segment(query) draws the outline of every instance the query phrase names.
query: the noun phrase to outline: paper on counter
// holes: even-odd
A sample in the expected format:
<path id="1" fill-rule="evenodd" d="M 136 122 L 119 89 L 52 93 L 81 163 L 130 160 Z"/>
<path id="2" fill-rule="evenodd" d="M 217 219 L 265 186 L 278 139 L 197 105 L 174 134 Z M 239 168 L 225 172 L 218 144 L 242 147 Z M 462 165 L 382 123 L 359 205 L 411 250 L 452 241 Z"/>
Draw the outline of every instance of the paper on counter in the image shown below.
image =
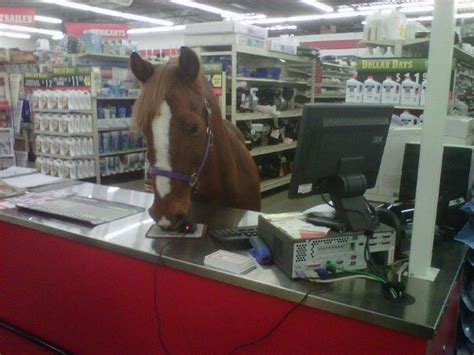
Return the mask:
<path id="1" fill-rule="evenodd" d="M 2 179 L 20 175 L 30 174 L 35 172 L 35 169 L 16 166 L 12 166 L 4 170 L 0 170 L 0 179 Z"/>
<path id="2" fill-rule="evenodd" d="M 291 219 L 287 220 L 273 220 L 272 223 L 273 225 L 287 233 L 291 238 L 296 239 L 315 239 L 322 238 L 326 237 L 331 228 L 320 226 L 318 226 L 308 223 L 303 220 L 299 219 Z"/>
<path id="3" fill-rule="evenodd" d="M 0 210 L 7 209 L 15 208 L 17 204 L 21 203 L 28 204 L 36 202 L 39 202 L 56 199 L 73 195 L 75 194 L 73 193 L 62 190 L 57 191 L 55 190 L 45 192 L 37 193 L 28 193 L 18 196 L 4 199 L 0 200 Z"/>
<path id="4" fill-rule="evenodd" d="M 36 173 L 32 174 L 12 177 L 11 178 L 3 179 L 3 181 L 11 186 L 19 188 L 30 188 L 45 185 L 64 180 L 64 179 Z"/>

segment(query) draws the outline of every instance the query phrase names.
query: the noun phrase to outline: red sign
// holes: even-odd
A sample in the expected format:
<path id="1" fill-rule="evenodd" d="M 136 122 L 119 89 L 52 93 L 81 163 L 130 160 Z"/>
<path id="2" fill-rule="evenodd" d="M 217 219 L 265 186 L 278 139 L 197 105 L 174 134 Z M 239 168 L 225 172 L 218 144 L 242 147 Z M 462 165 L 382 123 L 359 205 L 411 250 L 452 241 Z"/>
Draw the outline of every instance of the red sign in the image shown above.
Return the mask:
<path id="1" fill-rule="evenodd" d="M 26 8 L 4 7 L 0 7 L 0 23 L 8 24 L 13 25 L 30 25 L 35 23 L 34 18 L 36 14 L 35 10 L 32 8 Z"/>
<path id="2" fill-rule="evenodd" d="M 103 38 L 110 39 L 128 39 L 127 29 L 128 31 L 128 24 L 99 23 L 64 23 L 65 30 L 67 34 L 77 37 L 83 37 L 85 31 L 96 31 L 101 34 Z"/>

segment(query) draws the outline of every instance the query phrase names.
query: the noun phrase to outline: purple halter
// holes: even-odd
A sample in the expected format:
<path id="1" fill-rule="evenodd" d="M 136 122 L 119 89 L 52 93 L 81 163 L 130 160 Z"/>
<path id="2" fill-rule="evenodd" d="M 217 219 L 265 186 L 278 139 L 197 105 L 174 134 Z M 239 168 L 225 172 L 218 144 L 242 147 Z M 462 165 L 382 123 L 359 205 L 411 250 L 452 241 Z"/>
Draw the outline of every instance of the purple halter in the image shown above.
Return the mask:
<path id="1" fill-rule="evenodd" d="M 203 158 L 197 170 L 193 174 L 189 175 L 176 172 L 168 170 L 161 169 L 153 166 L 150 166 L 148 170 L 148 174 L 155 176 L 162 176 L 181 181 L 186 183 L 195 191 L 197 191 L 200 185 L 199 178 L 206 163 L 209 157 L 210 149 L 213 143 L 214 136 L 211 127 L 211 108 L 209 103 L 207 99 L 204 99 L 205 109 L 206 107 L 206 113 L 205 118 L 207 126 L 207 135 L 208 137 Z"/>

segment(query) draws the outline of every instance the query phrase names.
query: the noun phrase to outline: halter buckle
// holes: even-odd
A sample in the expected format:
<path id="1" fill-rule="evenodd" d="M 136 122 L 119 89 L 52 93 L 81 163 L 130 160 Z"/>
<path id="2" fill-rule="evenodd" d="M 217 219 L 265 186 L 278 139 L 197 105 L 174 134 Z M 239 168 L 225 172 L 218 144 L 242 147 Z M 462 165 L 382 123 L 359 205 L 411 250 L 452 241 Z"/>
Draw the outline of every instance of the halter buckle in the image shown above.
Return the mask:
<path id="1" fill-rule="evenodd" d="M 214 135 L 210 127 L 207 128 L 207 133 L 209 142 L 209 146 L 212 146 L 213 145 Z"/>
<path id="2" fill-rule="evenodd" d="M 195 172 L 190 176 L 191 178 L 189 183 L 188 183 L 190 187 L 196 191 L 198 190 L 200 185 L 199 178 L 197 172 Z"/>

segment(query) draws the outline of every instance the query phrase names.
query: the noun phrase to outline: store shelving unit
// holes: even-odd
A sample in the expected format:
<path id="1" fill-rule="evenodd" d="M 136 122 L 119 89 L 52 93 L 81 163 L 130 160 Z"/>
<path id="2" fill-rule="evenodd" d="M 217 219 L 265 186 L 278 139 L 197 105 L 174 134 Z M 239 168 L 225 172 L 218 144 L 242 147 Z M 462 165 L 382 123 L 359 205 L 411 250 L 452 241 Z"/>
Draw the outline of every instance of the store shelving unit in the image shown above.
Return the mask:
<path id="1" fill-rule="evenodd" d="M 0 114 L 8 117 L 8 127 L 1 127 L 0 130 L 1 137 L 7 139 L 5 146 L 9 146 L 9 153 L 0 155 L 1 161 L 0 169 L 8 167 L 12 165 L 16 165 L 16 161 L 14 147 L 15 140 L 13 126 L 12 121 L 13 111 L 11 105 L 10 86 L 9 77 L 8 73 L 0 73 L 0 83 L 1 87 L 4 97 L 0 97 Z"/>
<path id="2" fill-rule="evenodd" d="M 314 94 L 315 101 L 335 101 L 339 102 L 345 100 L 345 83 L 350 78 L 351 74 L 355 69 L 350 66 L 336 63 L 326 62 L 318 62 L 317 69 L 315 91 L 315 96 Z M 334 83 L 334 79 L 339 82 Z M 321 92 L 324 88 L 325 92 Z"/>
<path id="3" fill-rule="evenodd" d="M 246 82 L 251 86 L 291 87 L 299 91 L 303 90 L 303 95 L 299 94 L 298 96 L 305 96 L 308 102 L 313 102 L 315 89 L 314 81 L 316 68 L 316 60 L 309 58 L 290 54 L 271 51 L 264 49 L 251 47 L 238 44 L 224 44 L 217 46 L 211 43 L 207 44 L 203 42 L 200 47 L 195 47 L 203 62 L 208 61 L 208 57 L 225 56 L 230 58 L 231 66 L 230 73 L 227 73 L 227 91 L 230 95 L 230 102 L 227 102 L 227 119 L 236 124 L 243 121 L 264 123 L 272 120 L 277 123 L 279 119 L 299 119 L 302 114 L 302 105 L 291 105 L 288 110 L 280 111 L 278 115 L 259 112 L 239 112 L 237 105 L 237 87 L 242 82 Z M 259 78 L 238 75 L 238 65 L 245 65 L 250 71 L 259 67 L 281 67 L 281 74 L 279 79 Z M 250 154 L 256 158 L 267 154 L 275 154 L 296 149 L 297 142 L 275 144 L 251 148 Z M 261 184 L 261 192 L 288 184 L 290 180 L 290 175 L 274 179 L 263 180 Z M 308 91 L 312 94 L 304 94 Z"/>

